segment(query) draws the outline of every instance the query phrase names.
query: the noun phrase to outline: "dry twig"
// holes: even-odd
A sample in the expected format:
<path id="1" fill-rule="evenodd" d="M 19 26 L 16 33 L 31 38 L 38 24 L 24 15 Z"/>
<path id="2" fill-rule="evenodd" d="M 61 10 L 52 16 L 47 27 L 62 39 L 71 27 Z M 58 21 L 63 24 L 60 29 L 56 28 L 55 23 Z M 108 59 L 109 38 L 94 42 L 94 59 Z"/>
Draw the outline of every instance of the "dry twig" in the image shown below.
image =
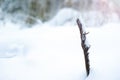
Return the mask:
<path id="1" fill-rule="evenodd" d="M 85 32 L 81 23 L 79 19 L 77 19 L 77 22 L 80 32 L 81 37 L 80 35 L 81 40 L 81 44 L 84 54 L 85 62 L 87 77 L 89 74 L 90 70 L 89 59 L 89 55 L 88 57 L 89 53 L 88 51 L 90 47 L 90 46 L 86 44 L 86 35 L 89 34 Z"/>

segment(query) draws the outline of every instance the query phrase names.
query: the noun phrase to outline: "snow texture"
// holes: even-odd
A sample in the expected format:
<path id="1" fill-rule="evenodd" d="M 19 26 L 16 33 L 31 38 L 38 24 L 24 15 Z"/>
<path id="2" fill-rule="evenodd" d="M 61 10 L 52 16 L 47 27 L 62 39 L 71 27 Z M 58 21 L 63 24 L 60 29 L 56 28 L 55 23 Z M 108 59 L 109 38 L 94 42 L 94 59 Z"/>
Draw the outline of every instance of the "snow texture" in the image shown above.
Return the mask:
<path id="1" fill-rule="evenodd" d="M 55 16 L 54 18 L 53 16 L 53 19 L 47 22 L 45 22 L 45 24 L 57 26 L 64 25 L 74 25 L 77 23 L 75 22 L 77 18 L 81 18 L 80 13 L 77 11 L 73 9 L 69 8 L 64 8 L 60 10 Z"/>
<path id="2" fill-rule="evenodd" d="M 43 24 L 44 25 L 38 24 L 34 25 L 33 28 L 24 28 L 20 29 L 21 25 L 13 23 L 12 22 L 8 20 L 5 24 L 0 24 L 3 27 L 0 27 L 0 80 L 120 80 L 120 62 L 119 64 L 120 58 L 120 49 L 119 51 L 120 43 L 120 34 L 119 36 L 120 30 L 120 24 L 116 22 L 117 23 L 110 23 L 100 27 L 101 28 L 87 28 L 86 31 L 90 32 L 87 36 L 87 38 L 91 47 L 89 51 L 90 63 L 91 68 L 90 69 L 90 74 L 87 78 L 85 69 L 84 58 L 81 46 L 80 35 L 77 25 L 72 25 L 73 26 L 67 25 L 69 24 L 73 21 L 74 24 L 75 24 L 76 19 L 75 18 L 79 16 L 79 13 L 73 11 L 69 9 L 66 10 L 64 9 L 57 14 L 63 17 L 56 16 L 50 21 Z M 67 16 L 63 16 L 65 12 Z M 70 15 L 75 14 L 76 16 L 73 15 L 73 17 Z M 66 23 L 65 25 L 63 24 Z"/>
<path id="3" fill-rule="evenodd" d="M 90 61 L 91 69 L 90 74 L 86 79 L 86 76 L 84 62 L 84 58 L 80 43 L 80 39 L 78 27 L 77 26 L 69 27 L 66 26 L 62 27 L 53 27 L 47 26 L 31 28 L 30 29 L 14 30 L 14 29 L 6 32 L 5 30 L 1 29 L 0 36 L 0 80 L 86 80 L 84 79 L 88 80 L 119 80 L 120 78 L 119 72 L 120 70 L 120 62 L 119 64 L 120 56 L 119 46 L 120 36 L 119 34 L 120 24 L 108 24 L 100 28 L 87 28 L 87 31 L 91 32 L 87 36 L 90 44 L 92 45 L 89 52 Z M 14 25 L 10 25 L 8 26 L 12 26 Z"/>

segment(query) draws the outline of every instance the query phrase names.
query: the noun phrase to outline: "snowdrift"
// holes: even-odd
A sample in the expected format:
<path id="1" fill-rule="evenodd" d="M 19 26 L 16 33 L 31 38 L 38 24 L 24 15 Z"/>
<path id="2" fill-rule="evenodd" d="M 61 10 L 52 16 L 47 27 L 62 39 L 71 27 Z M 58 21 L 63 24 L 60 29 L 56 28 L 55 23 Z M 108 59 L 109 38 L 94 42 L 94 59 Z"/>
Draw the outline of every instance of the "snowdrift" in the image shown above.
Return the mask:
<path id="1" fill-rule="evenodd" d="M 86 80 L 119 80 L 120 78 L 119 72 L 120 70 L 120 62 L 119 64 L 120 56 L 120 52 L 119 48 L 120 44 L 120 36 L 119 34 L 120 24 L 115 24 L 110 23 L 112 24 L 107 24 L 102 27 L 98 28 L 89 28 L 85 29 L 91 33 L 87 35 L 88 40 L 91 45 L 91 47 L 89 51 L 90 53 L 89 58 L 90 56 L 90 65 L 91 69 L 90 74 L 86 79 L 86 75 L 84 63 L 84 58 L 80 43 L 80 37 L 78 28 L 76 25 L 71 27 L 67 26 L 63 26 L 63 27 L 59 26 L 57 27 L 53 26 L 53 27 L 44 25 L 40 27 L 36 27 L 40 25 L 39 24 L 34 27 L 35 28 L 24 29 L 18 30 L 20 29 L 11 30 L 5 29 L 1 29 L 0 32 L 0 80 Z M 12 26 L 14 25 L 10 25 L 8 26 Z"/>

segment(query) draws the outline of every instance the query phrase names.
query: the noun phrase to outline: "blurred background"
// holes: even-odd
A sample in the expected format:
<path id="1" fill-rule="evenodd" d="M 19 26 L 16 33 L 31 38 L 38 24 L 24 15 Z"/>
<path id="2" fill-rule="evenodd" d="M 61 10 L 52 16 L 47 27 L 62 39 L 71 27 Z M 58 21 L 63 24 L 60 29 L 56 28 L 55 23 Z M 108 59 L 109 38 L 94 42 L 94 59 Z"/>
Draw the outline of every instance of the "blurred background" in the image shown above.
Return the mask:
<path id="1" fill-rule="evenodd" d="M 2 24 L 6 22 L 6 21 L 10 21 L 16 23 L 24 24 L 28 24 L 28 26 L 32 25 L 38 22 L 39 23 L 44 23 L 49 21 L 53 19 L 59 12 L 61 10 L 65 8 L 68 8 L 74 11 L 70 11 L 73 12 L 75 11 L 78 12 L 81 16 L 83 20 L 87 25 L 88 26 L 98 26 L 108 22 L 119 22 L 120 18 L 120 0 L 0 0 L 0 23 Z M 67 16 L 67 10 L 64 15 L 60 16 L 65 18 L 66 14 Z M 71 16 L 73 16 L 72 14 L 71 12 Z"/>

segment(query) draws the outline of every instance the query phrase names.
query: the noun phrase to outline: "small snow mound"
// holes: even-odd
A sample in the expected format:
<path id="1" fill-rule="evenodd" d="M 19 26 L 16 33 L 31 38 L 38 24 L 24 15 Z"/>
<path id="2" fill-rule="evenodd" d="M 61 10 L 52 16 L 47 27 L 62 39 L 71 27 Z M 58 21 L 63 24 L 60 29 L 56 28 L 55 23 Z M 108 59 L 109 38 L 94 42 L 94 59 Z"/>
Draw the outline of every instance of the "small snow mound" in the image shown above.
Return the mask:
<path id="1" fill-rule="evenodd" d="M 58 12 L 54 18 L 44 24 L 48 24 L 58 26 L 68 24 L 73 25 L 77 23 L 75 22 L 77 18 L 81 17 L 80 16 L 80 13 L 77 11 L 73 9 L 69 8 L 64 8 L 62 9 Z"/>

